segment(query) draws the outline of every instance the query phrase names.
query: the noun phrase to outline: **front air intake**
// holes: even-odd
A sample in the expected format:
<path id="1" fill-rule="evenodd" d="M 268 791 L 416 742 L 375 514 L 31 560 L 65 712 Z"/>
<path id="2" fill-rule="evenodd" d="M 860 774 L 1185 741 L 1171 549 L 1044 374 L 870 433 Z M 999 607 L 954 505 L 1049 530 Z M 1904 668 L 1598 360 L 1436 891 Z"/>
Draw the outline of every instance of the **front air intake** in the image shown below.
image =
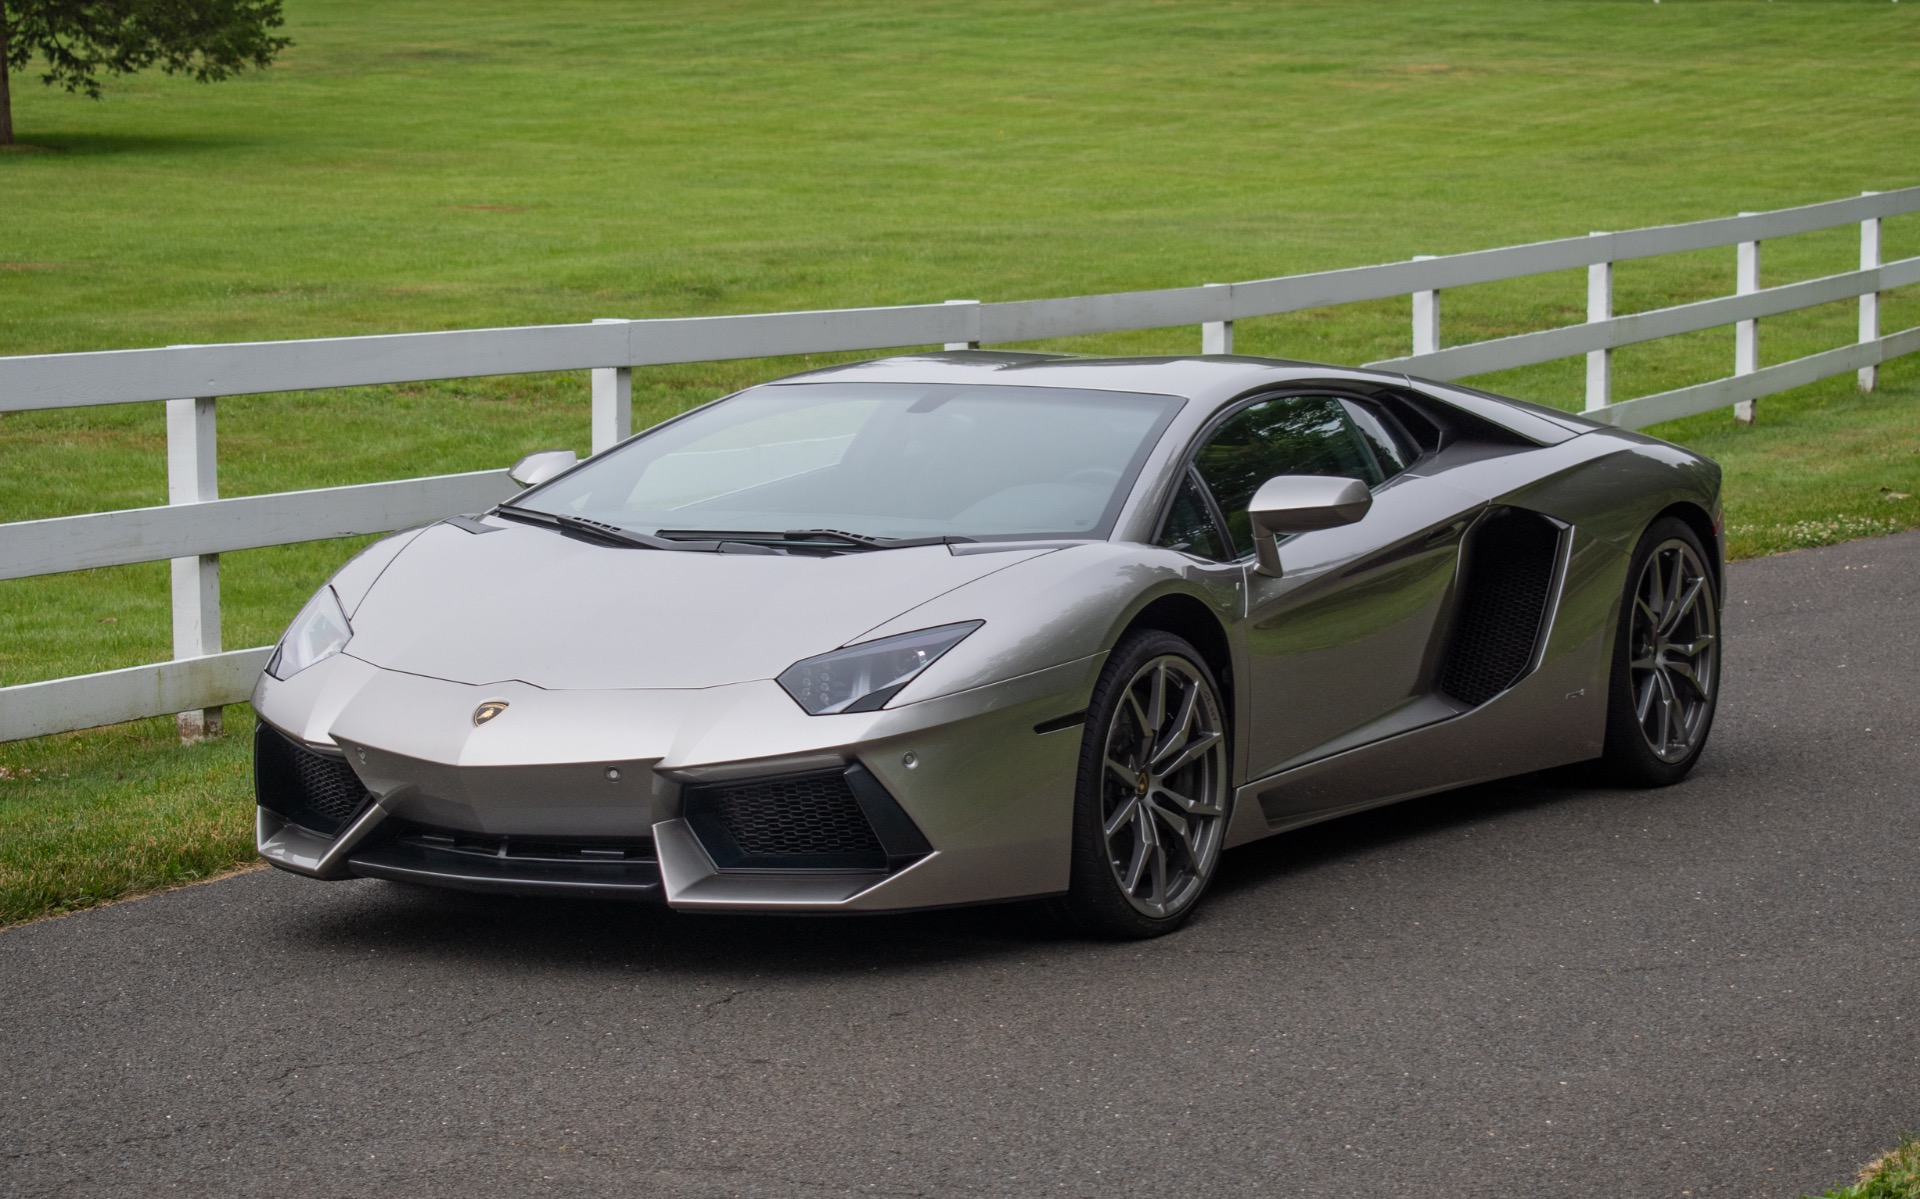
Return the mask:
<path id="1" fill-rule="evenodd" d="M 889 870 L 921 857 L 931 848 L 912 821 L 873 776 L 858 764 L 847 768 L 688 786 L 684 794 L 683 815 L 720 870 Z"/>
<path id="2" fill-rule="evenodd" d="M 254 764 L 256 798 L 259 805 L 317 833 L 334 836 L 357 816 L 372 797 L 342 755 L 320 753 L 285 736 L 263 721 L 256 722 Z"/>
<path id="3" fill-rule="evenodd" d="M 1562 527 L 1538 514 L 1505 508 L 1487 516 L 1468 533 L 1462 556 L 1460 589 L 1453 629 L 1440 677 L 1440 691 L 1464 703 L 1477 707 L 1514 685 L 1530 667 L 1544 626 L 1560 550 Z"/>

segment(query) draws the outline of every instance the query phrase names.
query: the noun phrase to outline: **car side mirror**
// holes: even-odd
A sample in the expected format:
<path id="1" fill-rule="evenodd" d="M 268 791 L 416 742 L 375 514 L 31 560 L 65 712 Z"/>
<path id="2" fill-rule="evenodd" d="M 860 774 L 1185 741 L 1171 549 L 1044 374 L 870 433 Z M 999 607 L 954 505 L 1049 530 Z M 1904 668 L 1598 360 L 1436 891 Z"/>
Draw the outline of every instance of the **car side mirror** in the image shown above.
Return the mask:
<path id="1" fill-rule="evenodd" d="M 1343 526 L 1361 520 L 1371 508 L 1372 498 L 1369 488 L 1359 480 L 1339 476 L 1297 476 L 1272 477 L 1258 489 L 1248 507 L 1255 545 L 1258 573 L 1276 577 L 1282 575 L 1277 536 Z"/>
<path id="2" fill-rule="evenodd" d="M 574 450 L 556 450 L 533 451 L 519 459 L 509 470 L 509 477 L 523 488 L 530 488 L 546 481 L 573 467 L 578 461 L 578 456 Z"/>

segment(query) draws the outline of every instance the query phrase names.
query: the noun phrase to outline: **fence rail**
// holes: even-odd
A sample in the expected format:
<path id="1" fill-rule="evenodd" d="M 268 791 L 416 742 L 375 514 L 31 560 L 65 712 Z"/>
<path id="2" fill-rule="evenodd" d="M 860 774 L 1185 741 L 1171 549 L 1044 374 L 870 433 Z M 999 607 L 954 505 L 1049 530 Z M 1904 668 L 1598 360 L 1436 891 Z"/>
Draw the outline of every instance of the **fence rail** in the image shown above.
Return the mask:
<path id="1" fill-rule="evenodd" d="M 1412 354 L 1367 365 L 1447 381 L 1582 355 L 1587 358 L 1586 415 L 1629 429 L 1730 406 L 1746 421 L 1760 397 L 1851 371 L 1871 390 L 1879 363 L 1920 349 L 1920 327 L 1881 336 L 1878 295 L 1920 282 L 1920 257 L 1881 262 L 1881 222 L 1920 210 L 1920 186 L 1789 209 L 1292 276 L 1179 288 L 992 303 L 963 300 L 909 306 L 642 320 L 9 357 L 0 358 L 0 412 L 167 401 L 169 505 L 0 524 L 0 580 L 156 560 L 172 561 L 174 661 L 0 688 L 0 741 L 178 712 L 184 736 L 202 733 L 219 706 L 245 699 L 269 648 L 221 651 L 217 555 L 237 550 L 394 530 L 493 504 L 512 490 L 502 470 L 224 499 L 217 497 L 215 400 L 220 397 L 484 376 L 590 370 L 593 451 L 624 438 L 631 429 L 631 371 L 657 365 L 938 345 L 954 348 L 1192 325 L 1200 325 L 1202 353 L 1231 353 L 1234 321 L 1406 295 L 1413 302 Z M 1440 344 L 1442 290 L 1581 268 L 1590 272 L 1587 322 L 1447 348 Z M 1729 325 L 1737 330 L 1731 377 L 1617 402 L 1610 395 L 1610 354 L 1619 347 Z M 1626 315 L 1612 314 L 1612 265 L 1617 262 L 1727 246 L 1737 247 L 1737 294 Z M 1763 368 L 1758 366 L 1758 321 L 1788 312 L 1857 298 L 1860 316 L 1856 343 Z M 1766 288 L 1759 287 L 1760 248 L 1764 241 L 1859 223 L 1860 270 Z"/>

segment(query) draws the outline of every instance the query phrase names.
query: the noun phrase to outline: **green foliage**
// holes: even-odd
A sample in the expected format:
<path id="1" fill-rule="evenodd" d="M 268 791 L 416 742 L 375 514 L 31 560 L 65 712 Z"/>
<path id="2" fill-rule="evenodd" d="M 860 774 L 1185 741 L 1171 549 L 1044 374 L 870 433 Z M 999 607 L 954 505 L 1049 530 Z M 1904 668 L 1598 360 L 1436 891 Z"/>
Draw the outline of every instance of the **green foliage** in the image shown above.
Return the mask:
<path id="1" fill-rule="evenodd" d="M 125 75 L 156 66 L 168 75 L 183 75 L 201 83 L 226 79 L 249 65 L 265 68 L 291 41 L 268 32 L 284 25 L 280 0 L 0 0 L 0 73 L 25 69 L 37 55 L 45 61 L 42 82 L 95 98 L 102 94 L 102 74 Z M 10 114 L 0 111 L 0 129 L 11 132 Z M 7 88 L 0 85 L 0 106 L 7 102 Z"/>
<path id="2" fill-rule="evenodd" d="M 1920 1199 L 1920 1139 L 1908 1138 L 1897 1148 L 1863 1168 L 1855 1183 L 1827 1190 L 1816 1199 Z"/>

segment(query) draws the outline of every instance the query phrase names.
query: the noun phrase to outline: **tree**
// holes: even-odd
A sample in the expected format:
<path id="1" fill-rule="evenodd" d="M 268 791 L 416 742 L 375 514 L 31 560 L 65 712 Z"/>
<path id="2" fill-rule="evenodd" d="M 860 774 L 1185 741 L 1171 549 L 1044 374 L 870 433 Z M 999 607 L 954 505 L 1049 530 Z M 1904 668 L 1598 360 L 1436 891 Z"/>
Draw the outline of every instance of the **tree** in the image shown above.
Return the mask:
<path id="1" fill-rule="evenodd" d="M 102 74 L 125 75 L 157 65 L 168 74 L 185 74 L 202 83 L 226 79 L 250 65 L 263 68 L 291 41 L 269 33 L 284 24 L 280 0 L 0 0 L 0 146 L 14 143 L 9 76 L 40 56 L 47 66 L 41 82 L 98 99 Z"/>

